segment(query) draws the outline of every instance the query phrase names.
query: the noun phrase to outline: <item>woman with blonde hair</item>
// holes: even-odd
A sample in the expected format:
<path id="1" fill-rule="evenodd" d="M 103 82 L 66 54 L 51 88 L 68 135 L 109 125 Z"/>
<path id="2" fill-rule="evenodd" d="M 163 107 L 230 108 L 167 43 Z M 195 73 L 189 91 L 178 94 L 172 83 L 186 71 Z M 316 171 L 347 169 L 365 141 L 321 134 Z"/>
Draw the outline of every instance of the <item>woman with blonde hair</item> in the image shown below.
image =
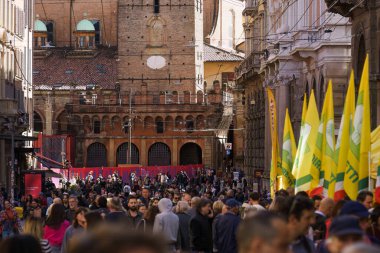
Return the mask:
<path id="1" fill-rule="evenodd" d="M 39 240 L 41 247 L 43 253 L 51 253 L 52 251 L 49 243 L 47 239 L 43 239 L 43 232 L 42 218 L 30 217 L 25 221 L 24 228 L 24 234 L 27 234 L 32 236 L 38 240 Z"/>

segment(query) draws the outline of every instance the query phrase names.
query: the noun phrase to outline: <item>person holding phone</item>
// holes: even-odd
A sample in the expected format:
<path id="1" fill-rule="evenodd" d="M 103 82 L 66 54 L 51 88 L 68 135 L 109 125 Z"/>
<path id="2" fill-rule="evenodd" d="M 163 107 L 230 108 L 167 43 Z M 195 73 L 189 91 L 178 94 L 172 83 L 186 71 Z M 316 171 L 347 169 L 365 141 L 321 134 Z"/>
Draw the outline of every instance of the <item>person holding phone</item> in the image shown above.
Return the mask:
<path id="1" fill-rule="evenodd" d="M 192 217 L 190 221 L 190 240 L 192 252 L 203 253 L 211 253 L 213 248 L 212 231 L 212 220 L 213 214 L 211 206 L 212 202 L 207 199 L 201 199 L 197 206 L 195 216 Z"/>

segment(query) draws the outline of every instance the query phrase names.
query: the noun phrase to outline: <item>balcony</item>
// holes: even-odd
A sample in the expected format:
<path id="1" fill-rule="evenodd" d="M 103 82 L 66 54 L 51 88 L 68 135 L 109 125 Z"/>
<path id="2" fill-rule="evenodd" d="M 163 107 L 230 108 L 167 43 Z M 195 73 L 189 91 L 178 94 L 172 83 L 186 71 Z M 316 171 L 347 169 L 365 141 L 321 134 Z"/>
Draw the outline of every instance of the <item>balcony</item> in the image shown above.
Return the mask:
<path id="1" fill-rule="evenodd" d="M 351 15 L 350 10 L 356 7 L 361 8 L 362 8 L 368 5 L 367 4 L 368 0 L 325 0 L 325 2 L 328 8 L 330 8 L 330 12 L 339 14 L 345 17 L 349 17 Z"/>
<path id="2" fill-rule="evenodd" d="M 10 99 L 0 99 L 0 115 L 7 116 L 16 115 L 18 111 L 18 104 L 16 100 Z"/>
<path id="3" fill-rule="evenodd" d="M 260 2 L 260 0 L 247 0 L 246 3 L 245 7 L 243 11 L 243 15 L 246 16 L 253 16 L 257 15 L 258 9 Z"/>
<path id="4" fill-rule="evenodd" d="M 235 69 L 236 79 L 238 80 L 242 78 L 244 78 L 242 79 L 248 78 L 254 74 L 256 71 L 256 73 L 259 71 L 260 67 L 260 57 L 261 53 L 259 52 L 253 52 Z"/>

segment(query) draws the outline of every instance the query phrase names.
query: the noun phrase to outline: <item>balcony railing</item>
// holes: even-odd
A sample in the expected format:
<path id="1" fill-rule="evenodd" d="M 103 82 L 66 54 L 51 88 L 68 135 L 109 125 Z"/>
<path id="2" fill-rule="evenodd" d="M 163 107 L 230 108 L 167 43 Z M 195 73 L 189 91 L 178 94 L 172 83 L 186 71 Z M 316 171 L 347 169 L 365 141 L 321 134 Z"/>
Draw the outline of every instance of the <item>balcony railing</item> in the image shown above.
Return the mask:
<path id="1" fill-rule="evenodd" d="M 252 52 L 236 69 L 236 75 L 237 79 L 241 77 L 243 75 L 252 70 L 257 71 L 260 67 L 260 57 L 261 53 L 257 52 Z"/>
<path id="2" fill-rule="evenodd" d="M 246 3 L 245 7 L 243 11 L 243 15 L 249 15 L 253 16 L 257 14 L 259 3 L 260 5 L 260 0 L 247 0 Z"/>
<path id="3" fill-rule="evenodd" d="M 18 104 L 16 100 L 8 99 L 0 99 L 0 115 L 13 115 L 17 114 L 18 110 Z"/>

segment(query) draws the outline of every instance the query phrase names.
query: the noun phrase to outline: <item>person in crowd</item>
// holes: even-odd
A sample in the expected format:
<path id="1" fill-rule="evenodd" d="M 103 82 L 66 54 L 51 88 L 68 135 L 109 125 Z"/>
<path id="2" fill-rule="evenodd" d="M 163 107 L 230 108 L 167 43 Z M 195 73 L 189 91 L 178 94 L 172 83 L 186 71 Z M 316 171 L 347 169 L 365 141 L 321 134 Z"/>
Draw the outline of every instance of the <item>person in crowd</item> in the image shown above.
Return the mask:
<path id="1" fill-rule="evenodd" d="M 63 193 L 62 202 L 65 208 L 65 209 L 69 209 L 69 197 L 68 193 Z"/>
<path id="2" fill-rule="evenodd" d="M 69 209 L 66 210 L 66 219 L 71 223 L 72 223 L 75 217 L 75 214 L 78 208 L 78 198 L 76 196 L 72 195 L 71 195 L 68 200 L 69 204 Z"/>
<path id="3" fill-rule="evenodd" d="M 88 209 L 83 207 L 79 207 L 76 211 L 75 213 L 75 217 L 72 224 L 66 229 L 61 248 L 61 253 L 66 253 L 71 239 L 75 236 L 77 236 L 85 230 L 87 226 L 87 222 L 84 215 L 88 213 Z"/>
<path id="4" fill-rule="evenodd" d="M 311 225 L 314 231 L 314 241 L 317 241 L 325 239 L 326 235 L 326 223 L 327 219 L 331 216 L 334 206 L 334 200 L 330 198 L 325 198 L 321 200 L 318 210 L 315 211 L 315 224 Z"/>
<path id="5" fill-rule="evenodd" d="M 190 194 L 185 192 L 184 194 L 183 192 L 182 201 L 186 201 L 189 205 L 190 207 L 191 205 L 191 195 Z"/>
<path id="6" fill-rule="evenodd" d="M 196 210 L 196 214 L 191 218 L 190 223 L 190 237 L 191 247 L 193 251 L 200 251 L 206 253 L 211 253 L 213 248 L 212 233 L 212 228 L 210 218 L 212 216 L 211 201 L 206 199 L 201 199 L 198 204 Z"/>
<path id="7" fill-rule="evenodd" d="M 85 221 L 84 226 L 85 230 L 90 231 L 94 229 L 98 226 L 102 224 L 104 220 L 104 218 L 101 214 L 101 213 L 94 211 L 92 211 L 85 214 Z"/>
<path id="8" fill-rule="evenodd" d="M 92 231 L 83 235 L 73 246 L 68 253 L 82 253 L 86 252 L 97 253 L 103 253 L 107 252 L 122 253 L 167 253 L 164 243 L 160 236 L 153 236 L 149 234 L 137 231 L 130 231 L 126 230 L 125 226 L 114 224 L 111 226 L 101 226 Z"/>
<path id="9" fill-rule="evenodd" d="M 128 199 L 128 209 L 126 215 L 127 220 L 128 224 L 134 228 L 138 227 L 137 226 L 137 225 L 143 217 L 141 213 L 138 210 L 137 196 L 130 196 Z"/>
<path id="10" fill-rule="evenodd" d="M 286 220 L 281 216 L 272 212 L 262 211 L 240 223 L 237 233 L 238 253 L 289 253 L 289 244 Z"/>
<path id="11" fill-rule="evenodd" d="M 370 226 L 371 227 L 367 228 L 366 232 L 369 237 L 371 237 L 375 238 L 380 241 L 380 206 L 376 206 L 378 207 L 375 207 L 370 215 Z"/>
<path id="12" fill-rule="evenodd" d="M 143 205 L 145 204 L 140 204 L 138 207 L 138 212 L 142 214 L 142 216 L 144 216 L 147 210 L 147 206 Z"/>
<path id="13" fill-rule="evenodd" d="M 312 201 L 308 198 L 301 195 L 297 196 L 293 197 L 288 197 L 286 200 L 286 204 L 281 207 L 285 209 L 279 209 L 280 213 L 287 217 L 287 227 L 289 238 L 291 242 L 291 248 L 294 253 L 311 253 L 315 251 L 315 248 L 312 240 L 305 236 L 308 232 L 311 225 L 315 222 L 314 207 Z"/>
<path id="14" fill-rule="evenodd" d="M 187 213 L 190 208 L 188 202 L 184 201 L 179 201 L 176 206 L 176 213 L 179 219 L 179 231 L 177 241 L 177 249 L 184 253 L 189 252 L 191 251 L 190 242 L 190 237 L 189 230 L 191 216 Z"/>
<path id="15" fill-rule="evenodd" d="M 107 201 L 107 205 L 109 212 L 105 217 L 105 220 L 109 222 L 118 223 L 116 222 L 124 221 L 125 219 L 126 214 L 125 213 L 123 207 L 119 198 L 117 197 L 112 197 L 114 198 L 109 198 Z"/>
<path id="16" fill-rule="evenodd" d="M 4 200 L 3 204 L 4 208 L 4 210 L 0 212 L 0 227 L 2 231 L 2 238 L 5 239 L 14 235 L 19 234 L 22 230 L 20 220 L 17 213 L 8 200 Z"/>
<path id="17" fill-rule="evenodd" d="M 62 242 L 65 234 L 66 229 L 70 226 L 70 223 L 66 220 L 65 219 L 66 216 L 65 211 L 65 207 L 61 204 L 54 204 L 51 210 L 51 215 L 47 218 L 45 223 L 43 239 L 44 239 L 48 240 L 52 250 L 52 253 L 60 253 L 61 251 Z"/>
<path id="18" fill-rule="evenodd" d="M 43 239 L 43 222 L 41 218 L 30 217 L 25 220 L 24 229 L 23 233 L 32 236 L 38 240 L 39 240 L 42 252 L 43 253 L 51 253 L 52 251 L 49 243 L 47 239 Z"/>
<path id="19" fill-rule="evenodd" d="M 52 205 L 57 204 L 63 204 L 61 199 L 57 197 L 58 198 L 54 198 L 53 201 L 53 203 L 49 206 L 48 207 L 46 211 L 46 217 L 48 217 L 50 215 L 51 211 Z"/>
<path id="20" fill-rule="evenodd" d="M 197 207 L 201 199 L 200 197 L 196 196 L 192 198 L 191 201 L 190 207 L 191 207 L 188 212 L 189 212 L 189 213 L 191 217 L 195 216 L 197 211 Z"/>
<path id="21" fill-rule="evenodd" d="M 223 253 L 237 253 L 236 231 L 240 222 L 239 209 L 240 203 L 232 198 L 227 200 L 225 204 L 227 211 L 225 214 L 221 215 L 215 225 L 215 241 L 216 247 L 218 252 Z"/>
<path id="22" fill-rule="evenodd" d="M 156 216 L 153 228 L 153 233 L 160 235 L 164 237 L 168 247 L 169 252 L 175 252 L 176 248 L 178 232 L 179 228 L 179 220 L 178 216 L 173 213 L 172 209 L 173 205 L 171 200 L 167 198 L 162 198 L 159 202 L 158 206 L 160 211 L 160 213 Z"/>
<path id="23" fill-rule="evenodd" d="M 355 243 L 343 249 L 342 253 L 376 253 L 380 252 L 380 248 L 377 246 L 372 245 L 364 243 Z"/>
<path id="24" fill-rule="evenodd" d="M 359 221 L 360 226 L 364 232 L 365 231 L 370 227 L 369 215 L 369 212 L 367 208 L 362 204 L 356 201 L 348 201 L 343 205 L 341 210 L 340 215 L 351 215 L 356 217 L 360 220 Z"/>
<path id="25" fill-rule="evenodd" d="M 356 201 L 364 205 L 367 209 L 368 210 L 372 209 L 373 205 L 373 193 L 371 191 L 365 190 L 363 190 L 358 193 L 358 195 Z"/>
<path id="26" fill-rule="evenodd" d="M 109 211 L 107 207 L 107 198 L 103 196 L 97 196 L 95 202 L 96 208 L 95 210 L 101 214 L 104 219 L 109 212 Z"/>
<path id="27" fill-rule="evenodd" d="M 265 210 L 265 208 L 264 207 L 260 205 L 260 194 L 258 192 L 254 192 L 249 195 L 249 199 L 248 204 L 253 207 L 256 207 L 257 210 Z"/>
<path id="28" fill-rule="evenodd" d="M 314 195 L 312 198 L 313 203 L 315 211 L 316 210 L 318 210 L 320 206 L 322 199 L 323 198 L 319 195 Z"/>
<path id="29" fill-rule="evenodd" d="M 150 191 L 148 187 L 144 187 L 141 192 L 141 197 L 139 199 L 141 200 L 142 204 L 143 204 L 147 207 L 149 206 L 150 198 Z"/>
<path id="30" fill-rule="evenodd" d="M 145 214 L 139 223 L 137 227 L 141 230 L 141 229 L 144 231 L 153 231 L 154 222 L 156 217 L 159 213 L 160 212 L 158 206 L 151 205 L 153 206 L 150 206 Z"/>
<path id="31" fill-rule="evenodd" d="M 34 236 L 26 234 L 22 234 L 24 235 L 18 235 L 8 238 L 0 243 L 0 252 L 3 253 L 43 253 L 40 243 Z"/>
<path id="32" fill-rule="evenodd" d="M 220 200 L 213 202 L 213 210 L 214 218 L 212 224 L 212 229 L 213 247 L 213 252 L 218 252 L 216 242 L 216 231 L 215 227 L 218 221 L 225 212 L 227 211 L 224 204 L 221 200 Z"/>
<path id="33" fill-rule="evenodd" d="M 179 192 L 175 192 L 173 196 L 173 201 L 172 199 L 173 205 L 174 208 L 180 200 L 181 198 L 181 197 Z"/>
<path id="34" fill-rule="evenodd" d="M 321 248 L 318 248 L 318 252 L 333 253 L 342 253 L 345 247 L 355 243 L 363 241 L 363 237 L 364 233 L 359 224 L 359 220 L 355 217 L 347 215 L 344 215 L 337 217 L 333 220 L 331 224 L 329 233 L 329 237 L 324 243 Z M 323 247 L 324 244 L 325 250 Z"/>
<path id="35" fill-rule="evenodd" d="M 334 209 L 333 207 L 332 213 L 330 218 L 326 220 L 326 234 L 325 238 L 328 238 L 329 228 L 333 219 L 338 216 L 340 215 L 341 210 L 343 206 L 347 201 L 345 200 L 340 200 L 334 204 Z"/>

